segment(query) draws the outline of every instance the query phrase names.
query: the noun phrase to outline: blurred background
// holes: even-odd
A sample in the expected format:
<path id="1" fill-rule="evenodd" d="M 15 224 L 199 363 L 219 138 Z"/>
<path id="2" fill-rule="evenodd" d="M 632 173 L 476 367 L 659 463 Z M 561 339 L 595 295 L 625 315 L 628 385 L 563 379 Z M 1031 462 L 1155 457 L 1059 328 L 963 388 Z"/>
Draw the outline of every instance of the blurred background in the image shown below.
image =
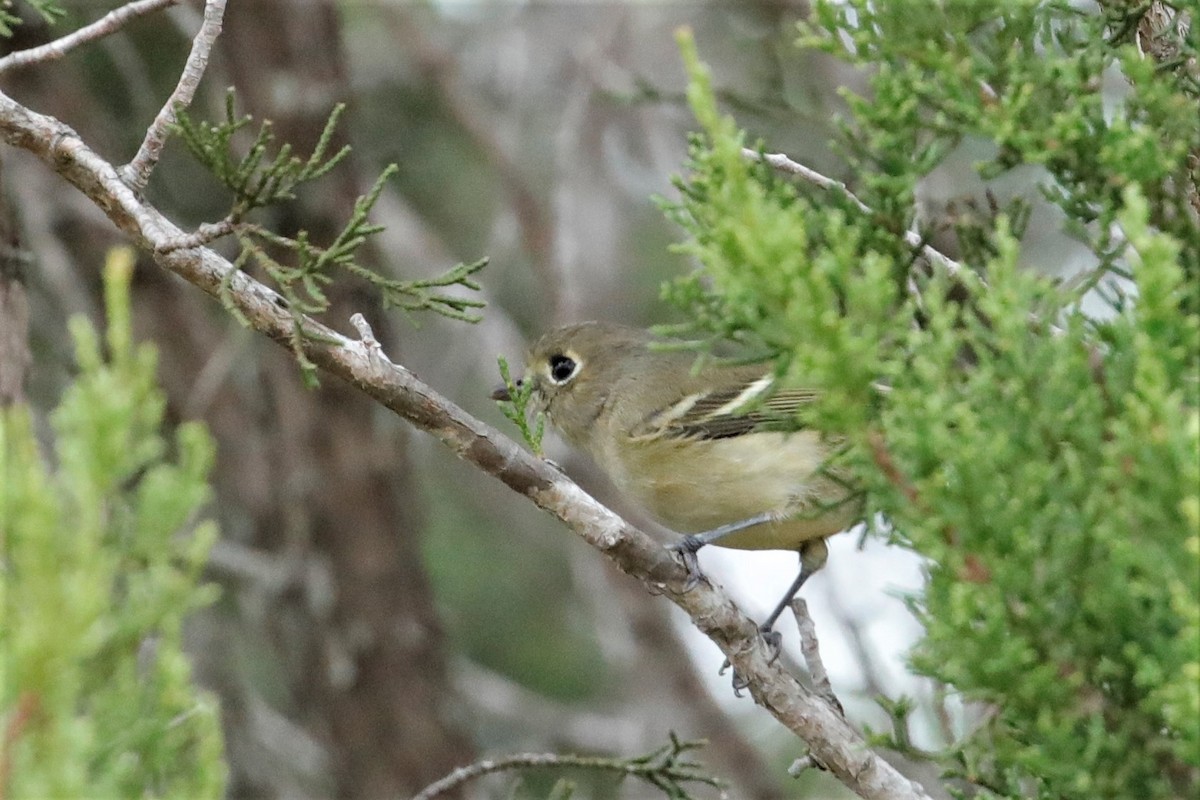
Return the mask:
<path id="1" fill-rule="evenodd" d="M 801 744 L 716 674 L 722 656 L 666 600 L 650 596 L 557 522 L 333 378 L 309 392 L 289 352 L 244 330 L 214 301 L 145 260 L 134 278 L 138 332 L 157 343 L 172 419 L 204 419 L 219 442 L 214 513 L 223 531 L 207 574 L 224 589 L 219 604 L 193 619 L 188 633 L 199 679 L 221 699 L 234 797 L 403 797 L 475 758 L 520 750 L 636 755 L 667 743 L 669 733 L 710 742 L 700 757 L 737 798 L 843 797 L 835 781 L 810 770 L 796 782 L 785 775 Z M 459 261 L 491 258 L 480 277 L 487 306 L 478 325 L 381 310 L 368 287 L 348 278 L 331 291 L 334 307 L 323 320 L 346 333 L 351 312 L 364 312 L 393 358 L 479 417 L 516 436 L 487 396 L 498 379 L 497 355 L 519 364 L 527 342 L 549 326 L 595 317 L 646 326 L 676 319 L 658 299 L 659 284 L 691 268 L 670 246 L 681 238 L 654 198 L 673 196 L 672 177 L 685 171 L 691 119 L 673 30 L 689 24 L 729 111 L 758 140 L 838 179 L 847 179 L 830 148 L 840 86 L 857 86 L 857 75 L 793 46 L 804 3 L 568 3 L 255 0 L 232 3 L 193 112 L 218 119 L 227 86 L 236 87 L 239 111 L 274 120 L 277 137 L 307 154 L 337 101 L 350 105 L 335 139 L 353 146 L 352 158 L 286 208 L 272 211 L 261 221 L 285 233 L 303 228 L 327 242 L 386 163 L 399 165 L 372 218 L 387 227 L 362 259 L 386 274 L 408 278 L 438 274 Z M 915 556 L 850 534 L 835 538 L 829 566 L 805 588 L 834 686 L 856 725 L 887 726 L 876 697 L 914 696 L 921 708 L 913 735 L 918 744 L 945 741 L 949 699 L 905 674 L 902 654 L 919 630 L 899 597 L 921 584 Z M 66 121 L 115 163 L 127 162 L 176 79 L 200 20 L 200 4 L 188 1 L 56 62 L 8 75 L 3 88 L 25 104 Z M 33 308 L 31 398 L 43 408 L 56 398 L 71 366 L 65 320 L 73 314 L 97 315 L 104 252 L 122 241 L 98 210 L 27 155 L 5 149 L 0 170 L 24 245 L 35 256 L 28 287 Z M 733 553 L 710 548 L 701 565 L 753 617 L 762 618 L 795 574 L 795 553 Z M 185 229 L 225 216 L 229 199 L 174 141 L 146 194 Z M 91 21 L 120 4 L 109 0 L 66 0 L 70 16 L 52 29 L 32 18 L 8 47 L 30 47 Z M 606 502 L 650 530 L 654 526 L 620 501 L 590 465 L 551 440 L 548 454 Z M 556 776 L 492 777 L 468 787 L 466 797 L 544 796 Z M 656 797 L 653 789 L 574 775 L 580 797 Z M 784 619 L 785 658 L 799 663 L 796 628 Z M 927 190 L 937 203 L 961 184 L 944 176 Z"/>

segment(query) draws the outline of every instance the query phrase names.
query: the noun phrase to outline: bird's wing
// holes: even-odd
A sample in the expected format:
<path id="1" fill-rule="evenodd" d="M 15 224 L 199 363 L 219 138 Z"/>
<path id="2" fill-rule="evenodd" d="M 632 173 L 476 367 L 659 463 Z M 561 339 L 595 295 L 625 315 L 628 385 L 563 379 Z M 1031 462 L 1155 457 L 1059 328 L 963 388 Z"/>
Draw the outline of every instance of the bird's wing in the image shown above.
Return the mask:
<path id="1" fill-rule="evenodd" d="M 773 392 L 774 380 L 770 374 L 715 390 L 690 394 L 647 417 L 633 431 L 633 438 L 712 439 L 730 438 L 765 429 L 784 430 L 795 428 L 795 410 L 816 400 L 820 393 L 811 389 L 780 389 Z"/>

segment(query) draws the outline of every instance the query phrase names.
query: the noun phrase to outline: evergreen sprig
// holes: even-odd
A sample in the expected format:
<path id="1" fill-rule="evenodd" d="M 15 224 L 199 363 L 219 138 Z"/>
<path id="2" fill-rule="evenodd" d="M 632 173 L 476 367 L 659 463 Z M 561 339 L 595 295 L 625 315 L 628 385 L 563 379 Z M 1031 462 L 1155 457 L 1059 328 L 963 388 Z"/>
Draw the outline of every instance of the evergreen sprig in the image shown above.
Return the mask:
<path id="1" fill-rule="evenodd" d="M 66 16 L 67 12 L 58 4 L 58 0 L 25 0 L 26 4 L 32 8 L 49 25 L 54 25 L 60 19 Z M 13 5 L 12 0 L 1 0 L 0 5 L 0 37 L 9 38 L 13 36 L 15 27 L 25 23 L 21 17 L 11 12 Z"/>
<path id="2" fill-rule="evenodd" d="M 243 155 L 237 155 L 236 134 L 252 125 L 253 119 L 250 115 L 238 117 L 235 111 L 235 92 L 230 88 L 226 94 L 224 120 L 214 123 L 195 120 L 184 108 L 178 106 L 172 131 L 178 135 L 195 158 L 235 196 L 235 202 L 231 217 L 239 219 L 253 209 L 266 207 L 294 199 L 296 189 L 301 185 L 321 178 L 348 156 L 351 148 L 348 144 L 327 158 L 327 153 L 337 125 L 345 109 L 345 103 L 338 103 L 331 112 L 312 152 L 307 159 L 294 155 L 291 144 L 283 143 L 272 157 L 270 152 L 275 139 L 271 121 L 262 122 Z"/>
<path id="3" fill-rule="evenodd" d="M 0 409 L 0 514 L 3 551 L 0 588 L 6 614 L 0 633 L 0 719 L 6 720 L 3 753 L 5 797 L 222 797 L 226 774 L 216 699 L 195 688 L 183 646 L 183 622 L 188 613 L 216 600 L 216 587 L 203 583 L 203 569 L 218 530 L 204 515 L 212 497 L 208 482 L 216 447 L 204 427 L 195 421 L 178 424 L 172 437 L 163 432 L 166 401 L 155 380 L 157 354 L 153 346 L 133 340 L 129 291 L 135 254 L 124 247 L 111 253 L 104 269 L 104 303 L 109 325 L 103 335 L 81 316 L 69 321 L 79 370 L 49 418 L 50 426 L 38 423 L 23 405 Z"/>
<path id="4" fill-rule="evenodd" d="M 706 73 L 688 39 L 682 43 L 691 81 L 689 96 L 701 127 L 673 214 L 690 236 L 683 248 L 701 267 L 665 290 L 695 324 L 691 333 L 760 342 L 776 354 L 781 383 L 821 387 L 811 424 L 844 436 L 848 446 L 838 463 L 867 491 L 868 520 L 880 520 L 927 560 L 927 584 L 908 601 L 926 631 L 909 657 L 913 672 L 936 681 L 963 701 L 933 751 L 918 753 L 904 733 L 908 703 L 887 707 L 894 724 L 889 743 L 936 762 L 994 798 L 1186 797 L 1200 788 L 1200 335 L 1200 239 L 1194 206 L 1200 127 L 1194 83 L 1196 40 L 1165 34 L 1187 63 L 1160 63 L 1131 44 L 1129 30 L 1149 4 L 1087 8 L 1056 0 L 1001 5 L 958 0 L 924 11 L 909 3 L 819 2 L 801 40 L 862 68 L 871 86 L 866 96 L 849 96 L 842 148 L 850 183 L 871 214 L 765 173 L 742 157 L 745 134 L 719 111 Z M 962 275 L 981 278 L 967 314 L 953 280 L 943 275 L 911 276 L 911 252 L 902 237 L 916 219 L 915 189 L 952 147 L 967 139 L 992 141 L 995 154 L 977 167 L 984 181 L 1023 165 L 1044 168 L 1048 177 L 1031 187 L 1063 210 L 1065 226 L 1095 257 L 1094 269 L 1069 286 L 1025 266 L 1019 239 L 1028 206 L 996 207 L 958 217 Z M 1105 316 L 1083 314 L 1081 296 L 1093 286 L 1109 300 Z M 1117 73 L 1129 89 L 1114 105 L 1098 89 Z M 922 279 L 919 300 L 907 287 L 913 277 Z"/>
<path id="5" fill-rule="evenodd" d="M 716 787 L 723 786 L 720 781 L 703 770 L 703 765 L 690 759 L 689 754 L 706 746 L 706 741 L 682 741 L 673 731 L 669 733 L 669 743 L 640 757 L 626 760 L 624 770 L 627 774 L 638 778 L 656 787 L 672 800 L 691 800 L 691 795 L 685 784 L 695 783 Z"/>
<path id="6" fill-rule="evenodd" d="M 1024 165 L 1041 165 L 1049 174 L 1039 191 L 1067 215 L 1067 230 L 1095 251 L 1102 271 L 1118 263 L 1110 255 L 1122 247 L 1112 237 L 1124 187 L 1134 183 L 1150 202 L 1151 223 L 1183 243 L 1180 262 L 1193 280 L 1200 280 L 1200 126 L 1195 110 L 1200 101 L 1200 46 L 1181 24 L 1168 24 L 1146 48 L 1174 55 L 1164 61 L 1138 51 L 1134 35 L 1151 4 L 1100 3 L 1096 11 L 1083 12 L 1065 0 L 1009 4 L 999 14 L 988 4 L 961 1 L 949 4 L 946 18 L 912 16 L 904 4 L 876 4 L 863 0 L 817 3 L 813 19 L 801 26 L 801 42 L 858 65 L 884 65 L 872 78 L 872 98 L 846 93 L 854 118 L 843 122 L 840 145 L 863 182 L 860 195 L 871 207 L 905 225 L 912 218 L 914 186 L 948 151 L 970 136 L 995 143 L 995 155 L 977 165 L 985 181 Z M 1130 91 L 1113 106 L 1101 90 L 1107 75 L 1119 72 Z M 983 221 L 960 231 L 968 248 L 991 234 L 995 226 Z M 1183 299 L 1195 312 L 1197 297 Z M 1180 6 L 1172 9 L 1178 18 L 1188 13 Z"/>
<path id="7" fill-rule="evenodd" d="M 379 291 L 385 308 L 394 306 L 408 312 L 427 311 L 462 321 L 475 322 L 480 318 L 476 311 L 486 305 L 482 300 L 442 291 L 456 286 L 474 292 L 481 288 L 472 277 L 487 264 L 487 259 L 456 265 L 437 277 L 406 280 L 389 278 L 357 262 L 357 253 L 368 240 L 384 228 L 367 220 L 389 179 L 399 170 L 395 164 L 386 166 L 367 193 L 357 198 L 348 221 L 327 246 L 315 245 L 306 229 L 288 237 L 246 219 L 252 211 L 294 200 L 298 187 L 323 177 L 349 154 L 349 145 L 329 155 L 333 135 L 346 106 L 339 104 L 331 112 L 311 154 L 306 159 L 296 155 L 286 142 L 272 154 L 275 137 L 269 121 L 262 122 L 242 155 L 238 155 L 238 133 L 252 126 L 253 118 L 235 113 L 235 96 L 232 88 L 226 95 L 224 120 L 216 123 L 197 121 L 181 108 L 174 128 L 190 151 L 235 197 L 224 231 L 233 233 L 241 249 L 234 263 L 238 269 L 256 268 L 266 275 L 283 297 L 293 321 L 290 343 L 307 383 L 316 384 L 316 369 L 303 352 L 305 341 L 313 336 L 305 327 L 304 316 L 325 311 L 330 303 L 324 289 L 332 283 L 337 269 L 364 280 Z M 228 311 L 244 323 L 229 295 L 229 279 L 222 284 L 221 300 Z"/>
<path id="8" fill-rule="evenodd" d="M 545 426 L 544 413 L 533 411 L 529 406 L 533 388 L 532 382 L 513 380 L 508 363 L 504 356 L 498 356 L 499 370 L 509 399 L 497 402 L 503 414 L 518 427 L 525 441 L 537 456 L 543 456 L 542 443 Z"/>

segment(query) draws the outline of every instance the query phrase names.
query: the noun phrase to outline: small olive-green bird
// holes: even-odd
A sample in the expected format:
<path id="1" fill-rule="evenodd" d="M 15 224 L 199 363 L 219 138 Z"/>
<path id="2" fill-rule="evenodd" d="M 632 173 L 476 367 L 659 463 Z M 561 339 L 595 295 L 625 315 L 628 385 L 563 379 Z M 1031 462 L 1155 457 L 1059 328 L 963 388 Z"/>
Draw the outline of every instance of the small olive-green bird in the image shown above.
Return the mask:
<path id="1" fill-rule="evenodd" d="M 801 557 L 801 573 L 760 629 L 777 646 L 773 625 L 807 578 L 826 563 L 825 537 L 846 529 L 860 518 L 860 507 L 851 489 L 822 470 L 830 450 L 817 431 L 781 429 L 783 423 L 794 423 L 797 408 L 816 399 L 815 390 L 775 388 L 764 367 L 706 364 L 698 369 L 695 353 L 652 346 L 656 339 L 646 331 L 604 322 L 583 322 L 545 333 L 531 348 L 522 382 L 532 383 L 530 410 L 544 412 L 548 422 L 568 443 L 588 453 L 623 493 L 636 500 L 660 523 L 687 536 L 675 547 L 695 580 L 700 577 L 695 552 L 708 543 L 744 550 L 797 550 Z M 510 399 L 503 387 L 492 395 L 497 401 Z"/>

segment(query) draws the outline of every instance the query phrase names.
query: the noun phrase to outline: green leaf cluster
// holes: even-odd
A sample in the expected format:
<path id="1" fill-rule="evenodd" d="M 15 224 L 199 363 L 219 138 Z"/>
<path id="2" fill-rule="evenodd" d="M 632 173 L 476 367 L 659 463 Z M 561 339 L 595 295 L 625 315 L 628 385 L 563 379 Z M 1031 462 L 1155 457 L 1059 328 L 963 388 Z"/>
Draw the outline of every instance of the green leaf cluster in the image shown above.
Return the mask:
<path id="1" fill-rule="evenodd" d="M 214 123 L 197 121 L 179 107 L 174 129 L 191 153 L 235 198 L 226 220 L 241 249 L 234 265 L 239 269 L 259 268 L 282 294 L 292 318 L 291 345 L 309 383 L 315 383 L 315 367 L 303 353 L 303 342 L 310 334 L 305 330 L 304 315 L 320 313 L 330 306 L 323 288 L 333 282 L 335 269 L 362 279 L 379 291 L 385 308 L 397 307 L 410 312 L 426 310 L 455 319 L 475 323 L 484 301 L 441 291 L 456 285 L 475 292 L 481 288 L 471 277 L 486 265 L 487 259 L 456 265 L 441 275 L 426 279 L 398 280 L 387 277 L 357 262 L 359 248 L 384 228 L 367 219 L 390 177 L 398 171 L 394 163 L 385 168 L 367 193 L 357 199 L 348 221 L 328 246 L 313 244 L 306 229 L 288 237 L 247 220 L 253 211 L 293 201 L 299 187 L 324 177 L 350 153 L 349 145 L 329 155 L 330 143 L 346 106 L 339 104 L 331 112 L 311 154 L 303 159 L 286 142 L 273 151 L 275 140 L 270 121 L 263 122 L 244 148 L 239 146 L 239 134 L 253 125 L 251 116 L 236 116 L 234 91 L 226 93 L 225 119 Z M 245 323 L 229 295 L 229 282 L 236 272 L 230 271 L 223 286 L 222 301 L 228 311 Z"/>
<path id="2" fill-rule="evenodd" d="M 498 402 L 501 412 L 519 428 L 523 438 L 535 454 L 543 456 L 542 444 L 545 428 L 545 417 L 543 413 L 534 410 L 530 405 L 533 388 L 533 383 L 513 379 L 506 359 L 502 355 L 498 359 L 499 370 L 509 399 Z"/>
<path id="3" fill-rule="evenodd" d="M 235 198 L 232 216 L 239 219 L 253 209 L 266 207 L 294 199 L 296 190 L 300 185 L 322 178 L 349 154 L 350 146 L 344 146 L 334 154 L 327 156 L 334 131 L 345 109 L 345 104 L 338 104 L 331 112 L 312 152 L 306 160 L 294 155 L 290 143 L 283 143 L 272 158 L 270 151 L 275 140 L 271 122 L 264 120 L 241 157 L 235 153 L 235 136 L 254 121 L 249 115 L 238 117 L 235 112 L 235 92 L 230 88 L 225 98 L 225 119 L 215 124 L 194 120 L 183 107 L 177 107 L 173 129 L 192 153 Z"/>
<path id="4" fill-rule="evenodd" d="M 983 316 L 961 323 L 937 301 L 931 304 L 931 324 L 905 338 L 906 359 L 892 361 L 885 375 L 890 386 L 859 466 L 880 509 L 931 563 L 927 588 L 910 602 L 927 629 L 912 655 L 912 667 L 982 705 L 985 723 L 953 748 L 953 771 L 1003 797 L 1026 797 L 1032 780 L 1040 797 L 1173 797 L 1196 787 L 1200 768 L 1200 550 L 1199 519 L 1189 510 L 1200 503 L 1200 436 L 1196 373 L 1200 325 L 1178 309 L 1186 284 L 1177 260 L 1177 242 L 1147 228 L 1147 207 L 1131 186 L 1118 220 L 1130 241 L 1130 258 L 1142 295 L 1117 317 L 1099 324 L 1074 311 L 1061 313 L 1062 291 L 1016 266 L 1016 246 L 1000 232 L 1001 255 L 987 266 L 992 289 L 978 299 Z M 1061 331 L 1028 324 L 1028 311 L 1044 318 L 1060 310 Z M 978 355 L 971 368 L 961 368 L 958 355 L 965 345 Z"/>
<path id="5" fill-rule="evenodd" d="M 1127 29 L 1146 7 L 1088 10 L 1057 2 L 947 2 L 928 7 L 855 1 L 819 4 L 800 41 L 870 69 L 870 97 L 847 96 L 852 113 L 838 142 L 868 213 L 843 192 L 794 183 L 742 154 L 746 136 L 717 109 L 708 75 L 686 34 L 680 40 L 691 78 L 690 99 L 704 132 L 693 141 L 689 171 L 669 212 L 690 235 L 683 246 L 700 268 L 663 289 L 702 340 L 735 339 L 771 356 L 784 383 L 822 387 L 825 400 L 803 421 L 846 438 L 834 465 L 855 475 L 867 495 L 868 521 L 928 557 L 928 584 L 910 603 L 926 630 L 910 657 L 913 670 L 945 685 L 965 702 L 954 739 L 932 756 L 975 796 L 1015 798 L 1182 797 L 1200 791 L 1200 238 L 1193 157 L 1200 152 L 1195 40 L 1168 31 L 1183 61 L 1160 62 L 1136 52 Z M 961 236 L 961 270 L 931 269 L 902 235 L 914 225 L 916 184 L 966 137 L 994 142 L 996 156 L 977 167 L 985 179 L 1025 163 L 1044 166 L 1047 177 L 1036 190 L 1065 211 L 1068 231 L 1089 247 L 1097 265 L 1085 282 L 1065 285 L 1021 267 L 1022 204 L 969 220 Z M 1107 285 L 1108 313 L 1097 319 L 1080 311 L 1082 292 Z M 1117 105 L 1106 104 L 1097 89 L 1113 77 L 1129 86 Z"/>
<path id="6" fill-rule="evenodd" d="M 25 0 L 26 4 L 35 12 L 44 19 L 46 23 L 52 25 L 68 13 L 59 5 L 58 0 Z M 12 13 L 13 0 L 0 0 L 0 37 L 11 38 L 14 34 L 14 28 L 24 22 L 21 16 Z"/>
<path id="7" fill-rule="evenodd" d="M 891 225 L 911 224 L 915 183 L 966 137 L 992 142 L 996 154 L 976 166 L 983 178 L 992 178 L 1023 164 L 1043 167 L 1049 175 L 1039 188 L 1067 217 L 1067 231 L 1089 246 L 1098 259 L 1094 283 L 1115 271 L 1124 244 L 1113 234 L 1125 189 L 1134 184 L 1148 201 L 1151 224 L 1181 243 L 1180 262 L 1189 278 L 1200 281 L 1200 199 L 1197 195 L 1200 178 L 1200 52 L 1194 23 L 1186 34 L 1184 4 L 1162 3 L 1177 16 L 1158 26 L 1146 18 L 1154 4 L 1103 2 L 1099 11 L 1063 0 L 1022 0 L 1001 6 L 981 0 L 955 0 L 939 4 L 938 13 L 913 14 L 908 3 L 817 3 L 813 22 L 803 27 L 800 42 L 872 70 L 869 98 L 845 92 L 854 120 L 843 125 L 842 149 L 858 170 L 860 197 Z M 1142 38 L 1143 50 L 1172 53 L 1168 61 L 1138 51 L 1139 26 L 1161 29 L 1153 44 Z M 1189 310 L 1199 310 L 1196 296 L 1187 299 Z"/>
<path id="8" fill-rule="evenodd" d="M 669 733 L 669 744 L 642 756 L 625 761 L 625 772 L 651 784 L 672 800 L 690 800 L 693 796 L 688 790 L 686 784 L 695 783 L 720 788 L 723 784 L 705 771 L 702 764 L 691 759 L 690 754 L 708 745 L 705 741 L 681 741 L 673 731 Z"/>
<path id="9" fill-rule="evenodd" d="M 134 256 L 125 250 L 114 252 L 104 275 L 109 325 L 104 343 L 82 317 L 71 321 L 80 373 L 49 418 L 53 429 L 53 456 L 43 456 L 28 409 L 16 406 L 0 413 L 0 448 L 4 479 L 0 487 L 0 591 L 4 618 L 0 628 L 0 716 L 5 722 L 3 793 L 8 797 L 221 797 L 225 776 L 216 701 L 192 685 L 189 665 L 181 649 L 181 624 L 186 613 L 215 599 L 213 587 L 200 585 L 200 571 L 216 535 L 215 524 L 197 518 L 210 494 L 206 479 L 214 460 L 214 444 L 200 424 L 182 424 L 171 441 L 161 435 L 165 400 L 155 384 L 155 349 L 132 342 L 128 288 Z"/>

